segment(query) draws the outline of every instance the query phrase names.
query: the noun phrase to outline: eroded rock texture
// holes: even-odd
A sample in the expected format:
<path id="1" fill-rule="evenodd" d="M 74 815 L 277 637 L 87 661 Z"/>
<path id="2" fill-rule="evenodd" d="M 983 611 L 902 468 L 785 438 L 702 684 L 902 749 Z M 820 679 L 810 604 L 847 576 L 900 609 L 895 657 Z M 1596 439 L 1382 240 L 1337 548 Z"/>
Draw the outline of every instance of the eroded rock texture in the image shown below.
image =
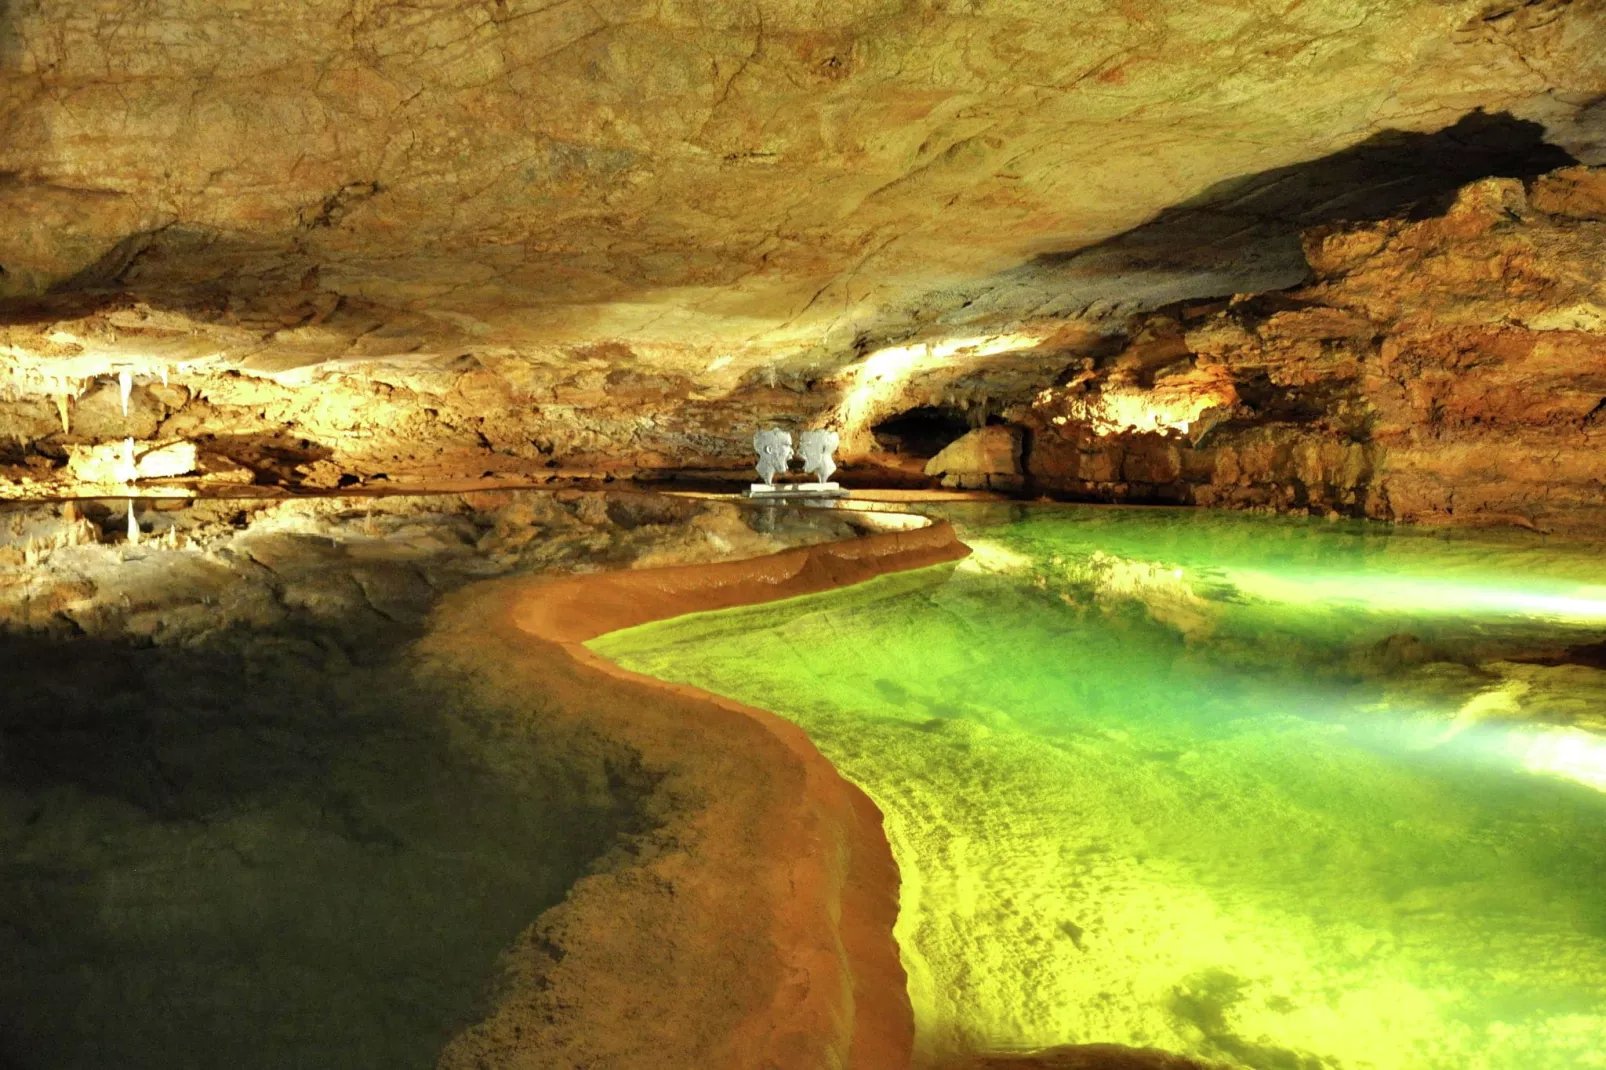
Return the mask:
<path id="1" fill-rule="evenodd" d="M 1311 2 L 1115 0 L 1055 6 L 1020 0 L 761 0 L 757 3 L 316 0 L 298 4 L 4 0 L 0 15 L 0 449 L 8 495 L 32 495 L 84 482 L 65 467 L 72 454 L 134 438 L 142 454 L 185 439 L 200 447 L 193 478 L 318 489 L 358 483 L 704 472 L 735 476 L 755 421 L 839 428 L 850 479 L 924 481 L 926 462 L 957 436 L 1091 370 L 1105 408 L 1077 420 L 1145 422 L 1203 397 L 1213 410 L 1261 413 L 1268 448 L 1306 448 L 1315 429 L 1282 440 L 1283 410 L 1326 411 L 1328 373 L 1263 398 L 1237 371 L 1167 384 L 1157 401 L 1148 371 L 1108 383 L 1105 364 L 1130 345 L 1186 357 L 1200 302 L 1357 278 L 1367 241 L 1300 243 L 1303 232 L 1440 216 L 1466 183 L 1606 162 L 1606 6 L 1599 0 L 1323 0 Z M 1346 508 L 1394 517 L 1565 512 L 1474 487 L 1476 462 L 1392 477 L 1386 506 L 1376 481 L 1349 473 L 1297 480 L 1342 488 L 1310 496 L 1273 462 L 1244 461 L 1256 494 L 1235 492 L 1240 477 L 1142 443 L 1089 467 L 1037 452 L 1043 433 L 1024 442 L 1023 486 L 1100 496 Z M 1328 343 L 1286 319 L 1211 341 L 1199 367 L 1242 369 L 1291 330 Z M 1363 444 L 1401 458 L 1406 412 L 1396 406 Z M 1599 221 L 1558 215 L 1536 198 L 1524 220 L 1566 219 L 1587 245 Z M 1346 311 L 1415 332 L 1439 312 L 1383 313 Z M 1350 465 L 1343 432 L 1320 439 L 1324 465 Z M 1499 277 L 1489 274 L 1478 316 L 1498 321 Z M 1489 385 L 1489 359 L 1456 370 L 1457 382 Z M 1500 242 L 1444 232 L 1474 258 Z M 1566 296 L 1544 288 L 1512 297 L 1535 307 Z M 114 376 L 134 375 L 127 415 Z M 1524 328 L 1559 338 L 1561 319 Z M 1540 242 L 1539 258 L 1581 256 Z"/>
<path id="2" fill-rule="evenodd" d="M 1526 189 L 1515 180 L 1487 180 L 1466 188 L 1445 216 L 1418 222 L 1394 221 L 1357 229 L 1317 229 L 1305 239 L 1315 281 L 1298 289 L 1230 300 L 1225 307 L 1186 306 L 1147 318 L 1133 343 L 1112 361 L 1038 397 L 1023 418 L 1036 429 L 1030 465 L 1040 484 L 1111 498 L 1264 506 L 1402 519 L 1450 519 L 1598 530 L 1606 518 L 1601 452 L 1606 434 L 1606 173 L 1579 168 L 1557 172 Z"/>

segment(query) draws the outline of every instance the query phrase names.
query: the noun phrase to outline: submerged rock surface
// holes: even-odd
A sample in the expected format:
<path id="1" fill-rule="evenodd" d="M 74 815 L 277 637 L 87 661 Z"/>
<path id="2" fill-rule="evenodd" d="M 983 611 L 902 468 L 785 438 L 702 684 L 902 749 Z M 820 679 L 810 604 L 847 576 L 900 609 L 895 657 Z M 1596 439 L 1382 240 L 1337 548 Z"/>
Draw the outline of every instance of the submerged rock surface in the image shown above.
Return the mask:
<path id="1" fill-rule="evenodd" d="M 1472 1062 L 1500 1070 L 1599 1065 L 1606 957 L 1591 877 L 1606 857 L 1595 831 L 1606 817 L 1606 740 L 1599 734 L 1606 676 L 1594 638 L 1606 623 L 1606 589 L 1596 547 L 1522 532 L 1430 532 L 1359 523 L 1050 505 L 966 505 L 949 512 L 974 554 L 954 569 L 914 572 L 787 604 L 690 617 L 603 636 L 591 646 L 624 666 L 772 709 L 796 723 L 881 809 L 903 882 L 897 934 L 909 980 L 919 1066 L 1124 1067 L 1188 1065 L 1155 1052 L 1113 1050 L 1097 1042 L 1156 1048 L 1222 1067 L 1372 1066 L 1382 1070 L 1459 1070 Z"/>

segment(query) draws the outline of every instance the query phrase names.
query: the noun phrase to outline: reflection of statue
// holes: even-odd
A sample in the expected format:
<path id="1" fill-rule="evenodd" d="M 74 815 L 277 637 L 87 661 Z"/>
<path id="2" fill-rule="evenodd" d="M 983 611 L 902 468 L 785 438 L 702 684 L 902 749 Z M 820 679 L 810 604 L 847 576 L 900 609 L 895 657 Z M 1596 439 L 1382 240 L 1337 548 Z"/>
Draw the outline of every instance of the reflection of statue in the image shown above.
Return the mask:
<path id="1" fill-rule="evenodd" d="M 832 455 L 839 444 L 839 436 L 837 432 L 829 430 L 805 430 L 799 436 L 799 452 L 803 461 L 805 472 L 815 474 L 819 483 L 827 483 L 837 467 Z"/>
<path id="2" fill-rule="evenodd" d="M 788 431 L 777 428 L 758 431 L 753 438 L 753 446 L 758 455 L 757 468 L 764 485 L 773 485 L 776 475 L 786 472 L 793 455 L 792 437 Z"/>

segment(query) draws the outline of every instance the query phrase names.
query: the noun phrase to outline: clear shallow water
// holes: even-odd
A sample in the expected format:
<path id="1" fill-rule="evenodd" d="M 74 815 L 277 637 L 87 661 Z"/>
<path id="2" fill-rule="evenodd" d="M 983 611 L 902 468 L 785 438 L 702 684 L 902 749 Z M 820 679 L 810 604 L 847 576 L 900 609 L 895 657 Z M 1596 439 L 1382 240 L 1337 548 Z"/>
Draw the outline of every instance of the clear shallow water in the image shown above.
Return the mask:
<path id="1" fill-rule="evenodd" d="M 1606 749 L 1591 729 L 1606 726 L 1606 672 L 1585 666 L 1511 661 L 1606 639 L 1606 567 L 1594 552 L 1526 536 L 1445 534 L 1171 511 L 974 507 L 950 512 L 977 553 L 966 562 L 773 605 L 686 617 L 604 637 L 591 647 L 629 667 L 778 711 L 804 726 L 825 754 L 881 806 L 904 879 L 899 929 L 922 1048 L 928 1052 L 1106 1042 L 1154 1046 L 1266 1070 L 1606 1067 Z"/>

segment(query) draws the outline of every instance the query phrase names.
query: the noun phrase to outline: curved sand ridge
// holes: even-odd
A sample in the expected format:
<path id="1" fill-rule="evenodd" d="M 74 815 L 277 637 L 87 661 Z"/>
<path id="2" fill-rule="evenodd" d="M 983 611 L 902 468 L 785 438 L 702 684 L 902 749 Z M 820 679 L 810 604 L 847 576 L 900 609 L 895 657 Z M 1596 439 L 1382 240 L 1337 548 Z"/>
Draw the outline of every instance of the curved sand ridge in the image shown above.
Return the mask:
<path id="1" fill-rule="evenodd" d="M 833 769 L 798 727 L 762 710 L 620 669 L 580 645 L 606 632 L 681 614 L 794 597 L 866 580 L 877 575 L 958 560 L 969 552 L 945 521 L 728 563 L 482 584 L 445 599 L 424 650 L 463 669 L 464 686 L 530 696 L 557 731 L 623 744 L 639 756 L 640 767 L 620 774 L 653 783 L 644 804 L 653 829 L 613 852 L 556 907 L 541 916 L 506 955 L 504 985 L 488 1018 L 456 1037 L 439 1060 L 441 1068 L 500 1067 L 896 1068 L 909 1065 L 914 1027 L 893 932 L 899 878 L 874 804 Z"/>

